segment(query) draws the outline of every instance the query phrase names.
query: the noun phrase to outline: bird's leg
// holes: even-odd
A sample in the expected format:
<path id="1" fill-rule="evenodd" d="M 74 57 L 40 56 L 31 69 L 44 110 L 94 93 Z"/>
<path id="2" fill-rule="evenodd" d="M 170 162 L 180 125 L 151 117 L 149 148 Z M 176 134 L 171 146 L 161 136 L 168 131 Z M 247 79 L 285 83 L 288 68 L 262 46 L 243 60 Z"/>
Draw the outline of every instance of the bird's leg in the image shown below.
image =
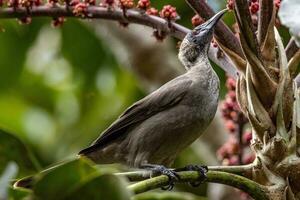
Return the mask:
<path id="1" fill-rule="evenodd" d="M 206 178 L 207 177 L 206 174 L 208 171 L 208 170 L 207 166 L 193 165 L 188 165 L 182 168 L 178 168 L 174 170 L 175 172 L 186 171 L 197 171 L 199 173 L 199 177 L 197 181 L 193 182 L 190 182 L 189 184 L 194 187 L 198 187 Z"/>
<path id="2" fill-rule="evenodd" d="M 162 187 L 161 189 L 166 190 L 172 190 L 175 184 L 175 181 L 180 179 L 179 175 L 174 171 L 170 169 L 169 169 L 162 165 L 148 164 L 145 164 L 141 165 L 141 168 L 144 169 L 151 171 L 151 178 L 153 174 L 155 176 L 161 175 L 165 175 L 168 176 L 169 180 L 169 182 L 167 186 L 166 187 Z"/>

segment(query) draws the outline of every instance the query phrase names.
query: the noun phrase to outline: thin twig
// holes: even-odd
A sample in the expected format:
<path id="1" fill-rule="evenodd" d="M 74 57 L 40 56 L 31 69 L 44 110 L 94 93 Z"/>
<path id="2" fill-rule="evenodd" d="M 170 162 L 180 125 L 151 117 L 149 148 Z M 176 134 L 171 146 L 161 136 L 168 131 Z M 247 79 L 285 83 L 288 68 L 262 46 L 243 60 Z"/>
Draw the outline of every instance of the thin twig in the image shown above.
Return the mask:
<path id="1" fill-rule="evenodd" d="M 126 18 L 125 18 L 121 9 L 108 10 L 110 9 L 97 6 L 89 6 L 86 11 L 88 18 L 98 18 L 102 19 L 118 21 L 123 22 L 127 22 L 139 24 L 151 27 L 162 31 L 178 39 L 182 40 L 185 36 L 190 30 L 190 29 L 173 22 L 171 28 L 170 27 L 166 20 L 156 16 L 148 15 L 144 13 L 139 12 L 135 10 L 127 10 L 126 13 Z M 67 7 L 70 9 L 66 9 L 65 6 L 60 6 L 58 5 L 54 7 L 44 6 L 33 7 L 30 11 L 30 17 L 58 17 L 62 16 L 67 17 L 76 17 L 72 11 L 74 9 L 71 7 Z M 219 66 L 231 76 L 235 78 L 236 74 L 236 70 L 233 64 L 229 58 L 225 55 L 219 58 L 216 51 L 213 47 L 209 52 L 209 58 L 215 63 Z M 0 10 L 0 18 L 19 18 L 24 17 L 28 15 L 26 8 L 19 8 L 15 9 L 11 8 L 4 8 Z"/>

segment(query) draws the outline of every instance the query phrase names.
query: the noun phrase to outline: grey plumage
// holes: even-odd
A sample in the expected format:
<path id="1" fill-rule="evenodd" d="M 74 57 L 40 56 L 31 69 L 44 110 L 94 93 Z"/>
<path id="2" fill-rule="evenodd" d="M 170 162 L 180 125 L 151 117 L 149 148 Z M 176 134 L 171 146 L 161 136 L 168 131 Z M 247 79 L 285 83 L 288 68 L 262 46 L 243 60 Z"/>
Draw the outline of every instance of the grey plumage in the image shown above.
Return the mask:
<path id="1" fill-rule="evenodd" d="M 79 154 L 88 157 L 97 163 L 107 164 L 108 163 L 122 163 L 130 166 L 137 167 L 147 163 L 169 166 L 172 164 L 176 156 L 185 148 L 198 138 L 210 123 L 216 112 L 218 102 L 219 90 L 219 80 L 216 74 L 212 68 L 207 57 L 207 53 L 213 33 L 213 27 L 226 11 L 221 11 L 206 23 L 197 27 L 183 39 L 179 52 L 179 58 L 188 71 L 186 73 L 170 81 L 152 93 L 137 102 L 127 109 L 112 125 L 107 128 L 91 146 L 81 151 Z"/>

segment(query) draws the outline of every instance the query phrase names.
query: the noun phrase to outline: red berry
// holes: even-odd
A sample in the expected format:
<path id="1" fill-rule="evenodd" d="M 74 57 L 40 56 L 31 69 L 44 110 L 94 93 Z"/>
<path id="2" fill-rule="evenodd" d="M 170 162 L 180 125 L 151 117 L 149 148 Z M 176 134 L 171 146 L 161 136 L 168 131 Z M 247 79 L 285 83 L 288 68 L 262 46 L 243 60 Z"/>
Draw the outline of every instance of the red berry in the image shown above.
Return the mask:
<path id="1" fill-rule="evenodd" d="M 276 10 L 279 10 L 281 4 L 281 0 L 274 0 L 274 5 L 275 3 Z"/>
<path id="2" fill-rule="evenodd" d="M 161 17 L 168 20 L 176 20 L 176 19 L 178 16 L 177 12 L 175 7 L 173 7 L 170 5 L 165 5 L 161 11 L 160 12 L 160 17 Z"/>
<path id="3" fill-rule="evenodd" d="M 200 25 L 205 22 L 204 21 L 197 13 L 194 17 L 193 15 L 193 18 L 191 20 L 193 26 L 195 27 Z"/>
<path id="4" fill-rule="evenodd" d="M 252 163 L 255 159 L 257 157 L 253 154 L 255 153 L 252 153 L 244 155 L 242 160 L 243 162 L 243 164 L 248 164 Z"/>
<path id="5" fill-rule="evenodd" d="M 62 26 L 65 20 L 65 19 L 62 15 L 61 17 L 57 17 L 53 18 L 52 23 L 51 23 L 53 27 L 56 27 L 54 28 Z"/>
<path id="6" fill-rule="evenodd" d="M 236 100 L 236 92 L 234 91 L 229 91 L 226 96 L 228 99 L 229 97 L 231 101 L 235 102 Z"/>
<path id="7" fill-rule="evenodd" d="M 150 15 L 158 16 L 158 10 L 152 7 L 152 8 L 147 9 L 146 13 L 149 15 Z"/>
<path id="8" fill-rule="evenodd" d="M 134 1 L 132 0 L 119 0 L 120 7 L 123 9 L 130 9 L 134 7 Z"/>
<path id="9" fill-rule="evenodd" d="M 234 133 L 236 131 L 236 127 L 235 123 L 231 120 L 229 120 L 228 122 L 227 120 L 225 127 L 226 125 L 227 130 L 231 133 Z"/>
<path id="10" fill-rule="evenodd" d="M 229 10 L 233 10 L 234 8 L 235 0 L 227 0 L 227 5 L 226 6 Z"/>
<path id="11" fill-rule="evenodd" d="M 227 150 L 229 154 L 233 155 L 238 153 L 239 151 L 239 145 L 237 140 L 236 140 L 232 135 L 225 145 L 227 146 Z"/>
<path id="12" fill-rule="evenodd" d="M 226 82 L 226 86 L 228 90 L 235 90 L 236 86 L 236 82 L 233 78 L 229 77 L 228 77 Z"/>
<path id="13" fill-rule="evenodd" d="M 244 132 L 243 135 L 243 143 L 246 144 L 250 144 L 250 142 L 252 139 L 252 132 L 248 130 Z"/>
<path id="14" fill-rule="evenodd" d="M 230 111 L 230 116 L 231 120 L 237 121 L 238 117 L 238 115 L 236 111 L 232 111 L 231 113 Z"/>
<path id="15" fill-rule="evenodd" d="M 229 163 L 227 164 L 232 165 L 238 165 L 239 163 L 239 159 L 237 155 L 233 155 L 235 156 L 231 156 L 229 159 Z"/>
<path id="16" fill-rule="evenodd" d="M 85 17 L 87 13 L 87 4 L 83 3 L 79 3 L 77 4 L 76 4 L 73 10 L 74 15 L 77 16 Z"/>
<path id="17" fill-rule="evenodd" d="M 250 6 L 250 10 L 252 14 L 256 14 L 258 12 L 259 8 L 259 3 L 257 2 L 252 3 L 254 2 L 252 2 Z"/>
<path id="18" fill-rule="evenodd" d="M 151 6 L 151 4 L 150 0 L 139 0 L 137 6 L 137 7 L 141 9 L 146 10 Z"/>

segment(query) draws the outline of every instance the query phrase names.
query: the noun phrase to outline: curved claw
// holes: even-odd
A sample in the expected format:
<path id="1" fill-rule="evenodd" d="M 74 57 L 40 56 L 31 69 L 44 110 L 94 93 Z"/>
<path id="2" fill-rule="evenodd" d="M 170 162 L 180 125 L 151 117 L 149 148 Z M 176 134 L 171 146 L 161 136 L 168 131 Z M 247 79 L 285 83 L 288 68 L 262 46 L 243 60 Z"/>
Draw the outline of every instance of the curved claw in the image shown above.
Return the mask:
<path id="1" fill-rule="evenodd" d="M 163 190 L 171 190 L 173 189 L 175 185 L 175 181 L 179 180 L 180 178 L 178 174 L 174 171 L 165 167 L 166 166 L 159 165 L 149 164 L 145 164 L 140 167 L 147 170 L 150 170 L 152 174 L 156 175 L 164 175 L 168 176 L 169 180 L 169 182 L 167 186 L 164 186 L 160 188 Z"/>
<path id="2" fill-rule="evenodd" d="M 191 182 L 188 183 L 193 187 L 197 187 L 200 186 L 203 181 L 207 178 L 206 174 L 208 171 L 208 170 L 207 166 L 193 165 L 188 165 L 183 168 L 175 169 L 176 172 L 183 171 L 197 171 L 199 173 L 199 177 L 197 181 Z"/>

